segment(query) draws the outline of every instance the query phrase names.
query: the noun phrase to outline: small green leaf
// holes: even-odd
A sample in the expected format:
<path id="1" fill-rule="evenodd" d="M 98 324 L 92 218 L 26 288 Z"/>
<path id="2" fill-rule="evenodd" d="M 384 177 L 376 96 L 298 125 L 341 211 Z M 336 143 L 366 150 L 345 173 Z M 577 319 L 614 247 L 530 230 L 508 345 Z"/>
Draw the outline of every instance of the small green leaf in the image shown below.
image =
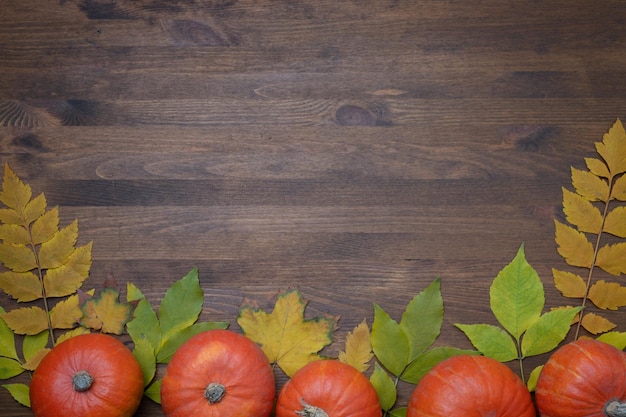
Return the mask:
<path id="1" fill-rule="evenodd" d="M 155 353 L 158 350 L 161 344 L 161 330 L 159 321 L 149 301 L 145 298 L 141 298 L 135 307 L 133 319 L 129 321 L 126 325 L 127 330 L 132 340 L 135 341 L 146 339 L 151 345 Z"/>
<path id="2" fill-rule="evenodd" d="M 48 345 L 49 337 L 49 331 L 44 331 L 36 335 L 28 335 L 24 337 L 23 342 L 23 354 L 26 361 L 30 360 L 32 357 Z"/>
<path id="3" fill-rule="evenodd" d="M 409 361 L 410 347 L 408 338 L 399 324 L 394 320 L 379 306 L 374 304 L 374 319 L 372 324 L 371 339 L 373 351 L 377 358 L 384 367 L 395 376 L 399 376 L 403 372 Z"/>
<path id="4" fill-rule="evenodd" d="M 402 374 L 401 379 L 412 384 L 418 384 L 422 377 L 441 361 L 451 357 L 463 354 L 477 354 L 480 352 L 450 347 L 444 347 L 435 347 L 426 351 L 410 363 L 404 373 Z"/>
<path id="5" fill-rule="evenodd" d="M 202 309 L 203 301 L 203 292 L 199 284 L 198 272 L 198 268 L 193 268 L 188 274 L 178 281 L 173 284 L 167 291 L 160 305 L 158 314 L 162 335 L 161 345 L 173 337 L 181 330 L 191 326 L 197 320 Z"/>
<path id="6" fill-rule="evenodd" d="M 550 311 L 541 316 L 539 320 L 529 327 L 522 341 L 521 348 L 523 357 L 533 356 L 543 354 L 555 349 L 566 336 L 571 326 L 574 317 L 581 311 L 582 307 L 576 307 L 574 308 L 563 308 Z"/>
<path id="7" fill-rule="evenodd" d="M 626 332 L 611 331 L 604 333 L 597 337 L 597 340 L 611 345 L 615 347 L 620 350 L 626 349 Z"/>
<path id="8" fill-rule="evenodd" d="M 397 392 L 395 384 L 391 378 L 378 363 L 375 363 L 375 368 L 370 378 L 370 380 L 377 392 L 382 410 L 388 411 L 395 403 L 397 399 Z"/>
<path id="9" fill-rule="evenodd" d="M 408 338 L 409 344 L 409 353 L 408 362 L 412 361 L 434 343 L 439 334 L 443 321 L 443 314 L 444 312 L 443 301 L 440 290 L 440 280 L 436 279 L 433 283 L 429 285 L 426 289 L 417 295 L 409 302 L 403 314 L 399 324 L 401 329 Z"/>
<path id="10" fill-rule="evenodd" d="M 0 319 L 0 357 L 2 357 L 14 359 L 18 360 L 18 357 L 15 345 L 15 338 L 14 334 L 1 317 Z M 7 313 L 1 306 L 0 308 L 0 315 Z"/>
<path id="11" fill-rule="evenodd" d="M 222 322 L 199 322 L 201 323 L 196 323 L 189 327 L 182 329 L 165 341 L 157 352 L 156 359 L 158 363 L 168 363 L 175 352 L 191 337 L 202 332 L 215 329 L 224 329 L 228 327 L 228 323 Z"/>
<path id="12" fill-rule="evenodd" d="M 144 386 L 147 386 L 153 379 L 156 373 L 156 363 L 155 352 L 150 342 L 145 338 L 142 338 L 133 340 L 134 346 L 132 353 L 140 365 L 144 378 Z"/>
<path id="13" fill-rule="evenodd" d="M 5 388 L 18 403 L 26 407 L 30 407 L 30 403 L 29 386 L 25 384 L 19 383 L 15 383 L 11 384 L 5 384 L 1 387 Z"/>
<path id="14" fill-rule="evenodd" d="M 0 357 L 0 379 L 9 379 L 19 375 L 24 372 L 24 368 L 22 367 L 20 362 L 14 359 L 2 357 Z"/>
<path id="15" fill-rule="evenodd" d="M 537 273 L 525 259 L 523 244 L 518 251 L 513 261 L 506 266 L 497 276 L 492 283 L 490 290 L 490 306 L 499 323 L 518 341 L 523 333 L 535 322 L 539 319 L 545 303 L 545 297 L 542 283 Z"/>
<path id="16" fill-rule="evenodd" d="M 159 404 L 161 403 L 160 391 L 162 382 L 163 381 L 159 379 L 149 386 L 147 388 L 144 392 L 144 395 L 156 403 Z"/>
<path id="17" fill-rule="evenodd" d="M 535 390 L 536 386 L 539 375 L 543 369 L 543 365 L 540 365 L 532 370 L 529 376 L 527 383 L 527 387 L 530 392 L 536 391 Z"/>
<path id="18" fill-rule="evenodd" d="M 407 407 L 401 407 L 403 408 L 398 408 L 390 411 L 389 414 L 390 417 L 406 417 L 407 413 Z"/>
<path id="19" fill-rule="evenodd" d="M 517 351 L 516 345 L 512 337 L 502 329 L 498 327 L 486 324 L 474 324 L 470 325 L 462 324 L 456 324 L 456 327 L 463 331 L 470 340 L 472 344 L 479 352 L 500 362 L 507 362 L 511 360 L 517 359 L 519 355 Z"/>

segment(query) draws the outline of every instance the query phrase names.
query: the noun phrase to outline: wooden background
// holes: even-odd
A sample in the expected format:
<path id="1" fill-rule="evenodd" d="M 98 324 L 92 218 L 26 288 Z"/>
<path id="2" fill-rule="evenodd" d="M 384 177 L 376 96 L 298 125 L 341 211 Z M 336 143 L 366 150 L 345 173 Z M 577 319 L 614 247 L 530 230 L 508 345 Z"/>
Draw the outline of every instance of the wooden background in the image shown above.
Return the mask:
<path id="1" fill-rule="evenodd" d="M 235 319 L 244 296 L 253 299 L 270 310 L 278 292 L 298 287 L 309 302 L 307 315 L 340 314 L 337 343 L 324 352 L 336 355 L 348 331 L 365 318 L 371 323 L 375 302 L 397 319 L 411 298 L 440 276 L 445 307 L 444 325 L 437 344 L 469 348 L 470 344 L 453 323 L 496 323 L 489 310 L 488 287 L 524 242 L 528 261 L 537 269 L 546 287 L 547 307 L 570 303 L 553 288 L 551 268 L 564 266 L 554 243 L 554 219 L 561 219 L 561 186 L 571 187 L 570 166 L 584 168 L 584 157 L 595 156 L 594 145 L 617 119 L 626 117 L 626 6 L 623 0 L 483 1 L 425 0 L 410 1 L 248 0 L 2 0 L 0 19 L 0 156 L 36 193 L 45 192 L 50 206 L 59 205 L 63 225 L 79 218 L 79 244 L 93 241 L 93 267 L 87 284 L 97 288 L 110 272 L 122 283 L 133 281 L 156 306 L 169 286 L 197 265 L 206 299 L 201 320 L 226 320 L 238 331 Z M 31 415 L 1 390 L 0 405 L 4 416 Z M 162 416 L 159 406 L 145 399 L 137 416 Z M 399 406 L 405 405 L 412 388 L 401 384 Z M 626 320 L 620 312 L 609 314 L 625 331 Z M 0 303 L 8 309 L 15 304 L 3 294 Z M 532 358 L 530 366 L 546 358 Z"/>

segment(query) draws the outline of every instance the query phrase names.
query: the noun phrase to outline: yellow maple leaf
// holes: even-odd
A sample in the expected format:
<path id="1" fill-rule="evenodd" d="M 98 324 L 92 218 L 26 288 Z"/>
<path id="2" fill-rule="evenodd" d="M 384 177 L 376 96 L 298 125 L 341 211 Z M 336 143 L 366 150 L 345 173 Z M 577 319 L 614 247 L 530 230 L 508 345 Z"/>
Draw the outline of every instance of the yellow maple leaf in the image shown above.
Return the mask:
<path id="1" fill-rule="evenodd" d="M 102 290 L 98 297 L 88 299 L 82 306 L 83 317 L 80 322 L 84 326 L 88 328 L 101 331 L 105 333 L 121 334 L 127 321 L 132 317 L 132 304 L 119 302 L 119 292 L 112 288 L 107 287 Z"/>
<path id="2" fill-rule="evenodd" d="M 19 272 L 7 271 L 0 274 L 0 286 L 4 291 L 8 295 L 20 302 L 27 302 L 39 299 L 43 296 L 42 291 L 41 283 L 38 277 L 31 272 Z"/>
<path id="3" fill-rule="evenodd" d="M 603 222 L 602 214 L 598 208 L 594 206 L 591 202 L 580 195 L 563 188 L 563 210 L 567 220 L 571 224 L 576 226 L 579 231 L 598 234 L 601 230 Z"/>
<path id="4" fill-rule="evenodd" d="M 608 201 L 609 193 L 609 186 L 606 180 L 599 177 L 588 171 L 580 170 L 572 167 L 571 172 L 572 184 L 576 192 L 581 196 L 591 201 Z"/>
<path id="5" fill-rule="evenodd" d="M 51 239 L 41 244 L 38 255 L 39 263 L 39 267 L 42 269 L 47 269 L 56 268 L 66 263 L 68 259 L 74 250 L 74 246 L 78 237 L 78 221 L 74 219 L 74 221 L 53 235 Z"/>
<path id="6" fill-rule="evenodd" d="M 366 371 L 369 367 L 369 363 L 373 356 L 371 341 L 370 329 L 364 319 L 354 330 L 347 335 L 345 345 L 345 351 L 341 351 L 338 357 L 339 361 L 346 363 L 352 366 L 362 372 Z"/>
<path id="7" fill-rule="evenodd" d="M 607 282 L 603 280 L 597 280 L 590 288 L 588 297 L 596 306 L 602 309 L 615 310 L 626 305 L 626 288 L 615 282 Z"/>
<path id="8" fill-rule="evenodd" d="M 556 288 L 561 292 L 563 296 L 570 298 L 583 298 L 586 293 L 586 283 L 584 279 L 577 274 L 555 269 L 553 267 L 553 277 Z"/>
<path id="9" fill-rule="evenodd" d="M 607 332 L 615 328 L 616 324 L 613 323 L 607 319 L 594 313 L 586 313 L 583 317 L 581 322 L 582 326 L 589 332 L 593 334 L 598 334 Z"/>
<path id="10" fill-rule="evenodd" d="M 61 297 L 75 293 L 77 289 L 81 287 L 84 281 L 88 278 L 91 266 L 92 241 L 86 245 L 76 248 L 68 258 L 65 263 L 56 268 L 48 269 L 44 277 L 44 284 L 48 297 Z"/>
<path id="11" fill-rule="evenodd" d="M 594 250 L 593 246 L 588 240 L 584 234 L 569 226 L 555 220 L 555 239 L 558 246 L 558 251 L 568 264 L 574 266 L 590 268 L 593 262 L 594 254 Z"/>
<path id="12" fill-rule="evenodd" d="M 626 206 L 619 206 L 610 211 L 607 215 L 605 219 L 604 226 L 604 231 L 618 237 L 622 238 L 626 238 Z"/>
<path id="13" fill-rule="evenodd" d="M 596 264 L 605 271 L 613 275 L 618 276 L 622 273 L 626 273 L 626 241 L 614 244 L 608 244 L 600 248 L 597 255 Z"/>
<path id="14" fill-rule="evenodd" d="M 1 315 L 0 316 L 14 333 L 25 335 L 35 335 L 40 333 L 48 328 L 48 314 L 42 309 L 33 305 L 33 307 L 26 307 L 15 309 Z"/>
<path id="15" fill-rule="evenodd" d="M 246 336 L 260 345 L 270 362 L 276 364 L 290 377 L 299 369 L 307 363 L 320 359 L 318 352 L 333 342 L 333 335 L 338 318 L 326 315 L 312 319 L 305 319 L 304 314 L 307 303 L 303 301 L 301 294 L 296 290 L 292 290 L 278 296 L 272 313 L 268 314 L 249 302 L 244 303 L 240 309 L 237 321 Z"/>
<path id="16" fill-rule="evenodd" d="M 620 119 L 617 119 L 608 132 L 603 135 L 603 141 L 596 143 L 596 150 L 602 157 L 606 163 L 612 176 L 614 176 L 626 172 L 626 132 Z"/>

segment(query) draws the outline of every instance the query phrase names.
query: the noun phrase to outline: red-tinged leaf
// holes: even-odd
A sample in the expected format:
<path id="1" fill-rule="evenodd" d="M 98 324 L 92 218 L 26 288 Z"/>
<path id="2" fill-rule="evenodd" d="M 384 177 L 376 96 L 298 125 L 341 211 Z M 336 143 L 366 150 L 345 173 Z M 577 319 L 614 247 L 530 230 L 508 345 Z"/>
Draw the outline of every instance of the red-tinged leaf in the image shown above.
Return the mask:
<path id="1" fill-rule="evenodd" d="M 583 298 L 586 293 L 586 283 L 583 278 L 576 274 L 560 270 L 553 269 L 553 277 L 556 288 L 561 292 L 563 296 L 570 298 Z"/>
<path id="2" fill-rule="evenodd" d="M 1 315 L 2 318 L 10 329 L 16 334 L 29 335 L 36 335 L 48 329 L 48 317 L 45 311 L 38 307 L 25 307 L 21 308 L 15 309 Z"/>
<path id="3" fill-rule="evenodd" d="M 0 274 L 0 288 L 7 294 L 19 302 L 27 302 L 39 299 L 43 297 L 41 283 L 38 277 L 31 272 L 19 272 L 7 271 Z"/>
<path id="4" fill-rule="evenodd" d="M 598 308 L 612 310 L 616 310 L 621 307 L 626 306 L 626 288 L 615 282 L 607 282 L 603 280 L 598 280 L 590 288 L 588 297 Z"/>
<path id="5" fill-rule="evenodd" d="M 593 262 L 594 254 L 594 248 L 585 235 L 573 228 L 555 220 L 556 237 L 555 239 L 558 246 L 558 252 L 565 260 L 570 265 L 580 267 L 590 268 Z"/>
<path id="6" fill-rule="evenodd" d="M 121 334 L 127 321 L 132 318 L 132 304 L 119 302 L 119 292 L 110 288 L 104 288 L 97 298 L 92 298 L 86 301 L 82 307 L 83 315 L 81 320 L 81 324 L 86 327 L 95 330 L 100 330 L 105 333 Z"/>
<path id="7" fill-rule="evenodd" d="M 588 171 L 580 170 L 572 167 L 571 172 L 572 184 L 576 192 L 583 197 L 590 201 L 608 201 L 609 193 L 609 186 L 607 181 L 595 175 Z"/>
<path id="8" fill-rule="evenodd" d="M 53 238 L 59 230 L 59 217 L 58 208 L 55 207 L 36 219 L 31 228 L 32 243 L 36 245 L 46 242 Z"/>
<path id="9" fill-rule="evenodd" d="M 626 172 L 626 132 L 620 119 L 617 119 L 608 132 L 603 135 L 603 141 L 596 143 L 596 150 L 602 157 L 607 164 L 610 172 L 613 176 Z"/>
<path id="10" fill-rule="evenodd" d="M 59 231 L 49 241 L 42 243 L 39 252 L 39 257 L 40 267 L 43 269 L 48 269 L 57 268 L 67 262 L 70 255 L 74 252 L 74 248 L 78 235 L 78 221 L 76 220 Z"/>
<path id="11" fill-rule="evenodd" d="M 607 319 L 594 313 L 588 313 L 583 316 L 581 323 L 582 327 L 590 333 L 595 335 L 608 332 L 618 326 L 614 323 L 613 323 Z"/>
<path id="12" fill-rule="evenodd" d="M 19 213 L 23 213 L 26 206 L 31 199 L 32 195 L 31 187 L 25 184 L 20 180 L 9 166 L 7 163 L 5 166 L 2 191 L 0 193 L 0 201 L 8 207 Z"/>
<path id="13" fill-rule="evenodd" d="M 606 163 L 599 159 L 595 158 L 585 158 L 586 165 L 589 171 L 593 174 L 599 177 L 606 178 L 608 179 L 611 176 L 608 170 Z"/>
<path id="14" fill-rule="evenodd" d="M 76 248 L 64 264 L 56 268 L 48 269 L 44 277 L 44 283 L 48 297 L 63 297 L 75 293 L 77 289 L 81 287 L 84 281 L 88 278 L 92 260 L 91 256 L 93 243 L 91 242 L 86 245 Z"/>
<path id="15" fill-rule="evenodd" d="M 626 238 L 626 206 L 618 206 L 609 212 L 606 217 L 604 224 L 604 232 L 609 233 L 615 236 L 622 238 Z"/>
<path id="16" fill-rule="evenodd" d="M 596 264 L 605 271 L 613 275 L 618 276 L 622 273 L 626 273 L 626 242 L 622 242 L 610 245 L 606 245 L 600 248 L 597 255 Z"/>
<path id="17" fill-rule="evenodd" d="M 563 188 L 563 210 L 567 220 L 571 224 L 577 227 L 579 231 L 597 234 L 601 231 L 603 221 L 602 214 L 598 208 L 594 206 L 591 202 L 580 195 Z"/>
<path id="18" fill-rule="evenodd" d="M 37 268 L 37 263 L 34 252 L 29 247 L 22 245 L 16 245 L 5 243 L 0 243 L 0 261 L 4 264 L 6 268 L 18 272 L 27 272 Z"/>

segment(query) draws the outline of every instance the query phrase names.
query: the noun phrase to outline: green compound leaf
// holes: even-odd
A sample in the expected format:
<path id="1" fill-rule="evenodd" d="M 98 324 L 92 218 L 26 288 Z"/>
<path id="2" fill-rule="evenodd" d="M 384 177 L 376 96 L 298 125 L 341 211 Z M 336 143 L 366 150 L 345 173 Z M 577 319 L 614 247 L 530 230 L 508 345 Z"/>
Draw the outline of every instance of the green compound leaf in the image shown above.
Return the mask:
<path id="1" fill-rule="evenodd" d="M 374 318 L 372 326 L 371 338 L 372 348 L 376 357 L 385 368 L 395 376 L 400 376 L 409 363 L 410 349 L 410 344 L 409 339 L 400 324 L 393 320 L 379 305 L 374 305 Z"/>
<path id="2" fill-rule="evenodd" d="M 26 407 L 30 407 L 30 403 L 29 386 L 25 384 L 19 383 L 13 383 L 9 384 L 5 384 L 1 386 L 6 389 L 17 402 Z"/>
<path id="3" fill-rule="evenodd" d="M 486 324 L 456 324 L 456 327 L 463 331 L 470 340 L 472 344 L 479 352 L 500 362 L 507 362 L 518 358 L 517 348 L 514 341 L 508 333 L 502 329 L 498 327 Z"/>
<path id="4" fill-rule="evenodd" d="M 199 284 L 198 269 L 194 267 L 190 272 L 185 275 L 182 279 L 174 283 L 167 291 L 161 303 L 158 313 L 162 335 L 161 346 L 165 343 L 178 332 L 192 325 L 198 318 L 201 312 L 204 299 L 203 292 Z"/>
<path id="5" fill-rule="evenodd" d="M 574 318 L 582 309 L 582 307 L 566 308 L 553 310 L 544 314 L 534 323 L 530 326 L 525 334 L 521 344 L 522 354 L 525 357 L 538 355 L 549 352 L 557 347 L 563 341 L 571 327 Z"/>
<path id="6" fill-rule="evenodd" d="M 379 364 L 375 362 L 375 367 L 370 379 L 372 384 L 376 390 L 380 401 L 381 407 L 384 411 L 388 411 L 395 403 L 397 399 L 397 392 L 395 384 L 391 377 L 387 374 Z"/>

